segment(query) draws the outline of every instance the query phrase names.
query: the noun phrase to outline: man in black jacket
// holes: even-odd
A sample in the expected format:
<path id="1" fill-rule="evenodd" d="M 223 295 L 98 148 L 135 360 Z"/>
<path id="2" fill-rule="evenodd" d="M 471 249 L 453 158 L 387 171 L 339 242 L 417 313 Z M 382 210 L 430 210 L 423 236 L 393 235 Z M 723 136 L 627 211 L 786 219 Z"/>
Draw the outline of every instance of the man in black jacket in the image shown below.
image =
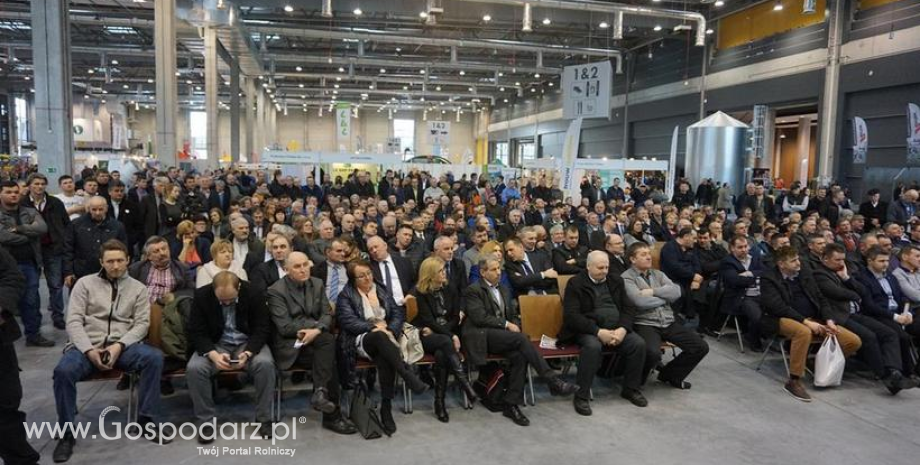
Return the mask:
<path id="1" fill-rule="evenodd" d="M 559 274 L 568 275 L 572 275 L 577 274 L 586 268 L 588 248 L 579 244 L 580 234 L 578 228 L 573 225 L 565 229 L 565 241 L 563 246 L 553 250 L 553 267 Z"/>
<path id="2" fill-rule="evenodd" d="M 919 382 L 915 379 L 903 377 L 899 336 L 895 331 L 861 311 L 863 296 L 868 296 L 866 289 L 858 280 L 849 275 L 845 262 L 845 249 L 840 245 L 835 243 L 826 245 L 822 254 L 821 265 L 813 271 L 818 287 L 829 303 L 829 317 L 858 336 L 862 342 L 858 355 L 875 373 L 893 395 L 903 389 L 917 387 Z"/>
<path id="3" fill-rule="evenodd" d="M 109 185 L 109 199 L 108 203 L 107 216 L 120 222 L 124 227 L 127 238 L 127 245 L 132 257 L 137 257 L 137 247 L 143 236 L 143 230 L 142 219 L 139 206 L 132 200 L 126 196 L 125 185 L 120 181 L 112 180 Z"/>
<path id="4" fill-rule="evenodd" d="M 170 180 L 167 176 L 159 176 L 153 180 L 153 192 L 145 196 L 141 201 L 141 215 L 143 218 L 143 225 L 144 237 L 148 238 L 165 232 L 165 224 L 160 218 L 160 205 L 162 205 L 165 189 L 172 184 Z"/>
<path id="5" fill-rule="evenodd" d="M 451 294 L 455 295 L 459 295 L 468 287 L 468 274 L 464 262 L 459 258 L 454 258 L 455 243 L 452 238 L 445 236 L 439 236 L 434 241 L 432 255 L 441 258 L 445 263 L 445 270 L 448 280 L 446 284 Z"/>
<path id="6" fill-rule="evenodd" d="M 691 293 L 699 318 L 698 332 L 716 337 L 719 323 L 716 318 L 718 307 L 718 272 L 722 259 L 728 256 L 728 251 L 713 239 L 712 234 L 708 229 L 701 229 L 697 235 L 697 243 L 692 251 L 700 264 L 703 280 L 699 291 Z"/>
<path id="7" fill-rule="evenodd" d="M 258 292 L 264 292 L 272 285 L 285 276 L 284 263 L 292 249 L 290 243 L 286 236 L 275 233 L 269 233 L 265 241 L 266 245 L 270 250 L 273 259 L 257 264 L 248 275 L 250 284 Z"/>
<path id="8" fill-rule="evenodd" d="M 646 350 L 645 341 L 632 330 L 631 316 L 635 311 L 625 293 L 622 278 L 609 274 L 609 262 L 607 254 L 601 251 L 593 251 L 588 255 L 587 268 L 568 282 L 563 303 L 564 310 L 563 327 L 559 340 L 576 342 L 581 348 L 577 378 L 579 389 L 574 399 L 574 407 L 577 413 L 588 416 L 592 413 L 589 400 L 594 377 L 601 365 L 602 353 L 605 348 L 612 349 L 624 358 L 624 379 L 621 396 L 640 408 L 648 404 L 640 390 Z"/>
<path id="9" fill-rule="evenodd" d="M 604 243 L 604 249 L 607 253 L 609 266 L 609 274 L 619 277 L 631 266 L 626 256 L 625 243 L 624 239 L 619 235 L 614 233 L 608 235 Z"/>
<path id="10" fill-rule="evenodd" d="M 533 262 L 530 255 L 526 253 L 522 242 L 516 238 L 511 238 L 504 242 L 504 249 L 508 259 L 505 263 L 505 269 L 512 285 L 514 297 L 522 295 L 540 295 L 557 293 L 556 279 L 559 275 L 551 268 L 545 268 Z"/>
<path id="11" fill-rule="evenodd" d="M 722 299 L 721 312 L 726 315 L 743 315 L 747 322 L 745 334 L 748 344 L 752 351 L 763 352 L 760 327 L 760 321 L 762 314 L 760 303 L 760 277 L 764 271 L 759 256 L 750 254 L 747 237 L 735 236 L 730 241 L 731 254 L 722 260 L 719 273 L 723 284 L 724 293 Z"/>
<path id="12" fill-rule="evenodd" d="M 660 255 L 660 268 L 673 282 L 681 287 L 682 293 L 681 299 L 674 305 L 674 309 L 692 319 L 696 314 L 692 299 L 689 298 L 690 294 L 701 287 L 703 279 L 701 266 L 692 250 L 696 242 L 696 233 L 690 228 L 684 228 L 678 231 L 677 236 L 663 246 Z"/>
<path id="13" fill-rule="evenodd" d="M 37 464 L 41 456 L 29 445 L 24 426 L 26 415 L 19 410 L 23 393 L 19 373 L 19 366 L 14 343 L 22 334 L 20 328 L 13 315 L 7 309 L 16 308 L 25 286 L 25 281 L 14 258 L 4 248 L 0 247 L 0 360 L 0 435 L 3 439 L 0 443 L 0 459 L 7 464 Z"/>
<path id="14" fill-rule="evenodd" d="M 837 326 L 834 320 L 828 315 L 829 304 L 819 289 L 810 270 L 802 267 L 797 251 L 791 246 L 777 248 L 774 254 L 775 268 L 767 270 L 761 277 L 761 305 L 763 312 L 762 324 L 766 332 L 778 334 L 790 340 L 789 367 L 790 377 L 784 385 L 784 390 L 795 398 L 804 402 L 810 402 L 811 398 L 801 383 L 801 379 L 804 374 L 808 353 L 814 338 L 836 336 L 845 357 L 849 357 L 862 346 L 859 337 L 842 326 Z"/>
<path id="15" fill-rule="evenodd" d="M 214 428 L 216 411 L 212 390 L 212 378 L 220 372 L 245 371 L 254 381 L 257 399 L 256 412 L 256 421 L 260 423 L 259 434 L 264 438 L 272 438 L 272 417 L 271 408 L 276 375 L 273 357 L 266 344 L 270 338 L 271 324 L 264 294 L 254 292 L 248 283 L 241 281 L 233 272 L 223 271 L 214 276 L 213 283 L 196 290 L 192 309 L 187 328 L 188 342 L 191 352 L 187 369 L 187 380 L 196 418 L 200 424 L 198 440 L 201 444 L 212 443 L 217 433 Z"/>
<path id="16" fill-rule="evenodd" d="M 888 203 L 881 201 L 881 194 L 879 189 L 873 188 L 867 192 L 867 201 L 860 205 L 858 213 L 865 217 L 867 230 L 881 228 L 886 221 L 888 207 Z"/>
<path id="17" fill-rule="evenodd" d="M 41 214 L 49 230 L 40 239 L 42 251 L 42 267 L 46 280 L 49 295 L 48 310 L 51 315 L 54 327 L 61 330 L 65 329 L 63 298 L 63 252 L 65 231 L 70 222 L 65 206 L 59 198 L 47 194 L 46 189 L 48 182 L 46 177 L 39 173 L 34 173 L 28 177 L 27 185 L 28 189 L 27 195 L 23 195 L 20 204 L 35 209 Z"/>
<path id="18" fill-rule="evenodd" d="M 87 213 L 70 224 L 66 231 L 64 239 L 64 254 L 63 269 L 64 283 L 68 288 L 72 288 L 77 279 L 97 272 L 102 268 L 99 259 L 99 248 L 102 244 L 111 239 L 116 239 L 124 244 L 128 242 L 124 226 L 116 220 L 107 216 L 108 207 L 106 199 L 100 196 L 90 197 L 86 202 Z"/>
<path id="19" fill-rule="evenodd" d="M 503 415 L 522 427 L 530 424 L 529 420 L 518 407 L 524 403 L 524 389 L 528 367 L 533 367 L 541 378 L 547 381 L 551 395 L 571 395 L 578 387 L 562 380 L 555 371 L 551 369 L 535 347 L 521 331 L 519 310 L 509 291 L 500 285 L 501 261 L 492 257 L 482 257 L 478 263 L 482 279 L 465 290 L 462 297 L 466 305 L 466 316 L 462 329 L 462 338 L 469 362 L 476 368 L 485 364 L 487 354 L 503 355 L 510 363 L 507 387 L 503 400 L 505 404 Z"/>

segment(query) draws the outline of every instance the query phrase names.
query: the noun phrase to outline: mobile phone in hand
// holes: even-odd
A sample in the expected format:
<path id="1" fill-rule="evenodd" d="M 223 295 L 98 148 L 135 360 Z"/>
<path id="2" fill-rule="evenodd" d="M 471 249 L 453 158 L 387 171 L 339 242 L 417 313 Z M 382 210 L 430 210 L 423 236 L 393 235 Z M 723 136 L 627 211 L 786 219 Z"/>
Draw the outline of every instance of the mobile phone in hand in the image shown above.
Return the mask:
<path id="1" fill-rule="evenodd" d="M 101 361 L 104 365 L 108 365 L 110 361 L 110 353 L 107 351 L 103 351 L 100 356 Z"/>
<path id="2" fill-rule="evenodd" d="M 231 364 L 239 364 L 240 362 L 240 360 L 238 359 L 230 359 L 229 362 Z"/>

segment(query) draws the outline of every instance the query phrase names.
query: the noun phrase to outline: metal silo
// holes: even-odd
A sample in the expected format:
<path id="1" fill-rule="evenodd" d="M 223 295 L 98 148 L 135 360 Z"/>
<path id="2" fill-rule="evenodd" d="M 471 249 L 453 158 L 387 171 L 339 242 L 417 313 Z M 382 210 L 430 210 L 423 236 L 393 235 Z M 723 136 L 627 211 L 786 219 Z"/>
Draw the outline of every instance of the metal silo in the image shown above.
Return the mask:
<path id="1" fill-rule="evenodd" d="M 749 126 L 742 122 L 720 111 L 686 128 L 687 130 L 687 144 L 685 168 L 686 175 L 694 187 L 703 179 L 710 178 L 715 182 L 728 182 L 733 192 L 737 193 L 744 180 L 744 172 L 746 161 L 746 142 Z"/>

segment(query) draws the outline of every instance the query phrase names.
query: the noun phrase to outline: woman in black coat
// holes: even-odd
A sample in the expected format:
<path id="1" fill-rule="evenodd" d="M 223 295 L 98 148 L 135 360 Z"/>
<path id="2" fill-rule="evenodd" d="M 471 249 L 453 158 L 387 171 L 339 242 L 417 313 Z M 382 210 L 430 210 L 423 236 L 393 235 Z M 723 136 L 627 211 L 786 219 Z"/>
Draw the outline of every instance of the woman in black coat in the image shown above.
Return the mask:
<path id="1" fill-rule="evenodd" d="M 422 382 L 403 359 L 396 341 L 402 334 L 405 312 L 397 306 L 384 286 L 375 284 L 370 263 L 358 259 L 347 264 L 348 283 L 336 298 L 335 313 L 340 333 L 338 338 L 340 358 L 339 367 L 344 386 L 354 387 L 356 365 L 358 356 L 374 361 L 378 371 L 382 398 L 380 409 L 381 420 L 388 435 L 395 433 L 396 427 L 392 414 L 392 400 L 395 394 L 396 375 L 401 376 L 413 393 L 420 394 L 428 390 L 428 385 Z"/>
<path id="2" fill-rule="evenodd" d="M 449 419 L 445 403 L 448 375 L 451 371 L 471 401 L 475 402 L 476 396 L 464 373 L 459 353 L 460 341 L 458 334 L 461 318 L 459 307 L 460 298 L 446 286 L 448 281 L 443 260 L 437 257 L 429 257 L 423 261 L 420 267 L 418 284 L 408 293 L 416 297 L 418 305 L 418 314 L 413 323 L 420 331 L 422 344 L 426 354 L 434 355 L 436 360 L 435 369 L 435 401 L 434 406 L 436 415 L 439 420 L 446 423 Z"/>

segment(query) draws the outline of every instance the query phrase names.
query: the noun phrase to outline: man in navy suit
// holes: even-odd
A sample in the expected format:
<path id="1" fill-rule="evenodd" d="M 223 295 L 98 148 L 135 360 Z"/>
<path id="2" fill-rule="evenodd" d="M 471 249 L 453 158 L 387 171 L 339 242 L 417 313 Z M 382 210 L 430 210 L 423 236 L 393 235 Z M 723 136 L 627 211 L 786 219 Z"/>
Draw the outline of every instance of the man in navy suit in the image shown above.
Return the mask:
<path id="1" fill-rule="evenodd" d="M 760 278 L 764 270 L 759 256 L 750 254 L 750 249 L 746 236 L 734 236 L 730 242 L 730 254 L 723 259 L 719 271 L 723 283 L 724 293 L 722 299 L 721 311 L 728 315 L 743 315 L 747 318 L 746 339 L 752 351 L 760 352 L 764 350 L 761 339 L 760 322 L 762 315 L 760 304 Z"/>
<path id="2" fill-rule="evenodd" d="M 867 251 L 867 267 L 860 272 L 856 277 L 864 286 L 868 295 L 863 296 L 861 312 L 871 316 L 890 328 L 898 334 L 902 356 L 903 371 L 905 375 L 915 373 L 916 368 L 912 358 L 910 338 L 920 336 L 920 324 L 914 320 L 914 315 L 908 311 L 904 311 L 906 300 L 898 281 L 889 270 L 890 255 L 878 246 L 874 246 Z"/>

